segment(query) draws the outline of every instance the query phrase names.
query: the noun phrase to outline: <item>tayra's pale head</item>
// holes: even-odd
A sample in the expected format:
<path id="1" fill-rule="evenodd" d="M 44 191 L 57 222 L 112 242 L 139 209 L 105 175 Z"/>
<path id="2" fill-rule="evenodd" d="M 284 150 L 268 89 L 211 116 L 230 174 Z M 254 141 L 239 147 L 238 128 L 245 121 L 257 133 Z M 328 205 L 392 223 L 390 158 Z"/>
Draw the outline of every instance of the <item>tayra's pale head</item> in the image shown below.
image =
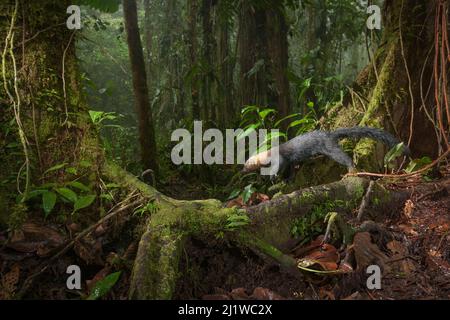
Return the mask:
<path id="1" fill-rule="evenodd" d="M 272 150 L 268 150 L 260 153 L 249 158 L 246 162 L 242 171 L 244 173 L 252 172 L 256 171 L 262 167 L 266 167 L 266 166 L 270 165 L 271 151 Z"/>

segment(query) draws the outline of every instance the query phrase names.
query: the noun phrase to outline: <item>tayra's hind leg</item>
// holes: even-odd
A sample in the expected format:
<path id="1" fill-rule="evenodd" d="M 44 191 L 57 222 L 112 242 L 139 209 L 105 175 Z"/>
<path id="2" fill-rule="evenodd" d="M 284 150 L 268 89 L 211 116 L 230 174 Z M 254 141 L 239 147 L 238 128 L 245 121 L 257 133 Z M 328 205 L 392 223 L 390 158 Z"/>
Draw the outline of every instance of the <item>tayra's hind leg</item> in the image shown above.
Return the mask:
<path id="1" fill-rule="evenodd" d="M 295 181 L 295 174 L 296 176 L 295 165 L 293 164 L 288 164 L 284 170 L 283 175 L 283 180 L 289 183 L 291 183 Z"/>
<path id="2" fill-rule="evenodd" d="M 329 148 L 324 152 L 323 153 L 324 155 L 345 166 L 346 166 L 349 172 L 356 172 L 356 169 L 354 164 L 351 158 L 337 145 L 335 147 Z"/>

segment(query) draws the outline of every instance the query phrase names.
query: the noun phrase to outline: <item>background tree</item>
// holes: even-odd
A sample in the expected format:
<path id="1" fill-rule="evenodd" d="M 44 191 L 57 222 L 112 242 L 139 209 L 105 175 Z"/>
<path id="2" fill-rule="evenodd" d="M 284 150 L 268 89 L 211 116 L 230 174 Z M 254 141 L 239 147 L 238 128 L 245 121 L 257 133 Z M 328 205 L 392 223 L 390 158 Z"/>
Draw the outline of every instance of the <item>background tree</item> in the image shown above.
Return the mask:
<path id="1" fill-rule="evenodd" d="M 149 97 L 143 52 L 138 25 L 136 0 L 124 0 L 122 3 L 123 7 L 128 46 L 133 77 L 133 85 L 136 102 L 136 110 L 138 115 L 139 127 L 139 137 L 141 149 L 142 162 L 145 168 L 154 170 L 156 174 L 158 170 L 157 159 L 157 150 L 153 120 Z"/>

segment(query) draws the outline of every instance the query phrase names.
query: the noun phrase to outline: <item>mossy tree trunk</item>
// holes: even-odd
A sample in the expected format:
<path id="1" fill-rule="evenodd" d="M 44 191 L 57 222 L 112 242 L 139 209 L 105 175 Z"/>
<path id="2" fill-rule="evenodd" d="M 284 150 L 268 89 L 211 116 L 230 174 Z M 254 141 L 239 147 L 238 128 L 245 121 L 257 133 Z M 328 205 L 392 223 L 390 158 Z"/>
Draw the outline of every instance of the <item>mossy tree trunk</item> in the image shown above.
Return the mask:
<path id="1" fill-rule="evenodd" d="M 6 83 L 1 79 L 0 98 L 0 160 L 3 166 L 0 172 L 0 180 L 10 182 L 0 185 L 0 194 L 8 194 L 7 187 L 16 187 L 16 177 L 19 171 L 18 188 L 21 192 L 25 191 L 26 172 L 25 153 L 28 159 L 30 187 L 44 182 L 52 175 L 41 176 L 47 169 L 58 164 L 65 163 L 77 166 L 81 159 L 92 162 L 91 171 L 97 172 L 99 161 L 103 156 L 98 148 L 97 136 L 91 125 L 85 102 L 81 93 L 81 88 L 74 46 L 78 31 L 70 30 L 65 25 L 69 16 L 66 11 L 71 1 L 60 1 L 44 0 L 40 1 L 8 0 L 0 2 L 0 42 L 5 70 Z M 25 143 L 20 148 L 14 145 L 19 140 L 20 131 L 22 131 Z M 63 179 L 63 173 L 53 173 L 52 179 Z M 15 25 L 10 30 L 12 19 Z"/>
<path id="2" fill-rule="evenodd" d="M 429 119 L 429 115 L 436 121 L 434 93 L 433 71 L 434 43 L 435 37 L 434 30 L 436 1 L 404 0 L 391 0 L 384 3 L 380 46 L 373 54 L 374 58 L 360 73 L 353 85 L 352 91 L 347 94 L 342 103 L 335 105 L 321 120 L 322 129 L 331 130 L 344 127 L 361 126 L 369 126 L 383 128 L 396 136 L 410 146 L 413 159 L 428 156 L 434 159 L 439 151 L 436 128 Z M 367 139 L 362 139 L 355 144 L 353 141 L 343 141 L 344 150 L 353 150 L 353 158 L 359 171 L 384 172 L 384 156 L 388 150 L 380 143 Z M 325 158 L 304 163 L 297 176 L 295 187 L 324 183 L 339 179 L 346 171 L 343 167 Z"/>
<path id="3" fill-rule="evenodd" d="M 362 98 L 348 96 L 347 102 L 334 109 L 327 115 L 333 121 L 326 125 L 332 128 L 360 125 L 378 127 L 383 128 L 395 134 L 403 141 L 410 144 L 413 157 L 429 156 L 436 157 L 438 150 L 435 128 L 427 116 L 425 108 L 432 114 L 431 110 L 434 105 L 433 84 L 431 80 L 433 64 L 432 53 L 434 38 L 434 25 L 436 1 L 402 0 L 385 1 L 383 21 L 382 41 L 374 55 L 375 61 L 367 66 L 358 77 L 354 89 Z M 364 140 L 358 143 L 355 149 L 355 159 L 359 167 L 370 170 L 379 170 L 385 150 L 378 150 L 376 142 Z M 431 81 L 431 86 L 428 90 Z"/>

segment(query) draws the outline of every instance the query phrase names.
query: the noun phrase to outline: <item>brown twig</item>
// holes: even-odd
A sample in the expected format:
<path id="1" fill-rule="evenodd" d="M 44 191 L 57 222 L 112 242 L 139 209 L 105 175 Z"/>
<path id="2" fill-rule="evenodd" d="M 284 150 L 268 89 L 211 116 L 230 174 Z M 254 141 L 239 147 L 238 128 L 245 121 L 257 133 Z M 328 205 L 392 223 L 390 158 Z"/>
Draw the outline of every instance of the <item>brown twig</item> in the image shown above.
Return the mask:
<path id="1" fill-rule="evenodd" d="M 361 204 L 358 211 L 357 220 L 359 222 L 361 222 L 363 215 L 368 205 L 370 198 L 370 194 L 372 193 L 373 187 L 375 183 L 374 181 L 370 181 L 369 185 L 365 194 L 361 202 Z"/>
<path id="2" fill-rule="evenodd" d="M 365 172 L 353 173 L 349 173 L 345 176 L 369 177 L 388 178 L 400 179 L 403 178 L 407 178 L 415 176 L 427 171 L 435 166 L 442 160 L 447 157 L 450 152 L 450 149 L 449 149 L 438 158 L 430 164 L 426 166 L 421 169 L 411 173 L 403 174 L 382 174 Z"/>

